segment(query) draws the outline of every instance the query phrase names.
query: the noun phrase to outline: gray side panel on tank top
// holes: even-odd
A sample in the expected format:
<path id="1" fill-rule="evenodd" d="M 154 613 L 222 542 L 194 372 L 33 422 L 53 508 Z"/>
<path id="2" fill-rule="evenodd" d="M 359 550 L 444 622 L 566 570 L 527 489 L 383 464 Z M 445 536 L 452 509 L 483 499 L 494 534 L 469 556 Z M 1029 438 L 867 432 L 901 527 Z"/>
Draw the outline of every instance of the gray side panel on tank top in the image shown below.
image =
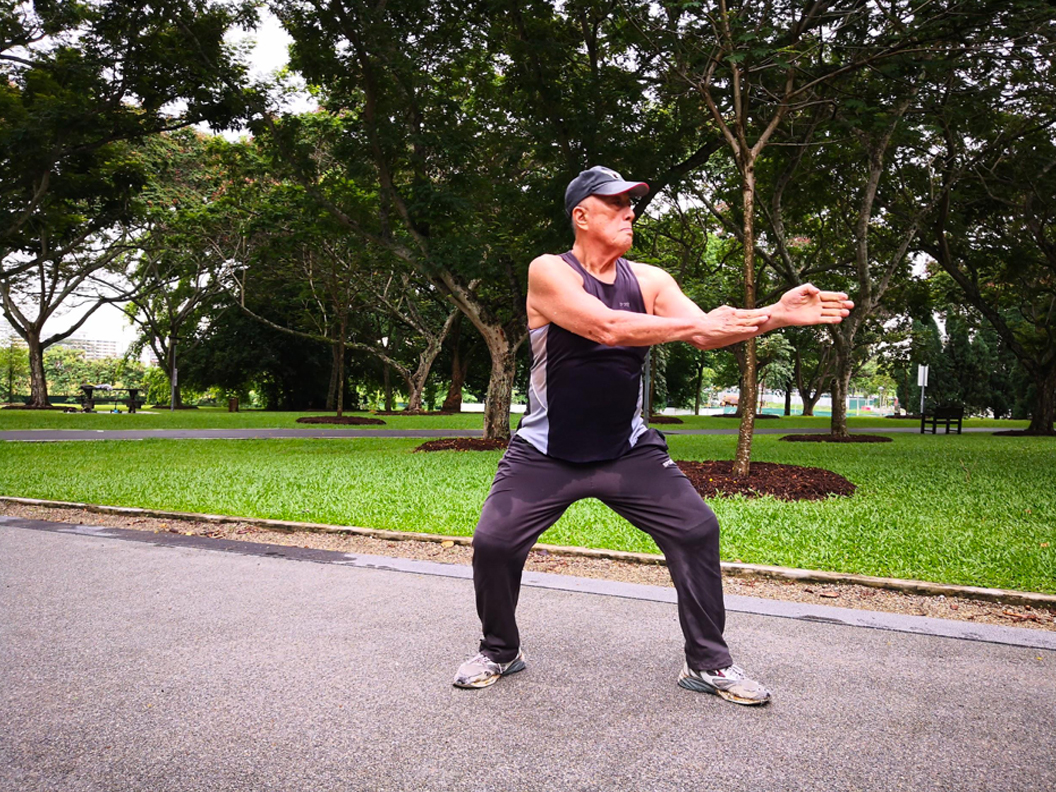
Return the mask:
<path id="1" fill-rule="evenodd" d="M 549 426 L 549 397 L 547 391 L 547 341 L 550 324 L 529 331 L 532 355 L 532 367 L 530 379 L 528 399 L 528 412 L 522 419 L 516 434 L 545 455 L 548 450 Z"/>

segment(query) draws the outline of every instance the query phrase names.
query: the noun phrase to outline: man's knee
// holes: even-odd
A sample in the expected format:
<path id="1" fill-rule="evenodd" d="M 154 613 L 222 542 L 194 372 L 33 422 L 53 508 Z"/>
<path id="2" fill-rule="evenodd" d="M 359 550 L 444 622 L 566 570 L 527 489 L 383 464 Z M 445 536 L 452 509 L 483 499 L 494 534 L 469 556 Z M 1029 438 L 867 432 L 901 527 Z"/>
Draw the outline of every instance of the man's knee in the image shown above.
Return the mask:
<path id="1" fill-rule="evenodd" d="M 706 547 L 717 546 L 719 539 L 719 525 L 716 515 L 708 508 L 705 512 L 694 514 L 692 518 L 685 521 L 683 530 L 679 532 L 678 538 L 683 547 Z"/>
<path id="2" fill-rule="evenodd" d="M 507 563 L 518 555 L 519 549 L 515 540 L 515 534 L 511 531 L 496 530 L 493 526 L 485 530 L 479 525 L 473 536 L 471 544 L 473 549 L 474 563 L 485 562 L 491 564 L 500 564 Z"/>

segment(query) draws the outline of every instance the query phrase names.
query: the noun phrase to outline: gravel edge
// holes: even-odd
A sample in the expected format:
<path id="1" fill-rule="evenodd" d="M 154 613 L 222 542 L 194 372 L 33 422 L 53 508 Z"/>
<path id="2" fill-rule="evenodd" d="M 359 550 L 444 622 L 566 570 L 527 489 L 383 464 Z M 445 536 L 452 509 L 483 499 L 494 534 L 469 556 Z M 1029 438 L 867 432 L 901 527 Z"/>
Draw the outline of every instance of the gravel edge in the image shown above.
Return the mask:
<path id="1" fill-rule="evenodd" d="M 1056 631 L 1056 596 L 817 571 L 723 562 L 724 590 L 729 594 L 1001 625 Z M 265 520 L 0 496 L 0 514 L 25 518 L 172 533 L 464 564 L 471 563 L 470 538 L 274 520 Z M 526 570 L 666 586 L 672 585 L 662 555 L 536 544 L 529 556 Z"/>

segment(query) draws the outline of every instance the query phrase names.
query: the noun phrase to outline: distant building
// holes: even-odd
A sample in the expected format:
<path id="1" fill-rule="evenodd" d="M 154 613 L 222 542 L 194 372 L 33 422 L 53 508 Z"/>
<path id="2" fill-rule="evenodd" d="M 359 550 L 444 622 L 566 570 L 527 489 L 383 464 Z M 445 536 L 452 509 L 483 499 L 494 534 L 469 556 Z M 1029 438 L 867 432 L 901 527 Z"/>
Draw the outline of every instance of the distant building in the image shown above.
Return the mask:
<path id="1" fill-rule="evenodd" d="M 56 344 L 83 350 L 85 354 L 85 358 L 93 360 L 111 357 L 120 357 L 126 351 L 120 341 L 87 338 L 76 334 Z M 0 317 L 0 346 L 6 346 L 13 342 L 20 345 L 24 345 L 24 341 L 5 319 Z"/>
<path id="2" fill-rule="evenodd" d="M 57 344 L 84 350 L 86 359 L 99 359 L 120 356 L 118 341 L 81 338 L 75 335 L 59 342 Z"/>

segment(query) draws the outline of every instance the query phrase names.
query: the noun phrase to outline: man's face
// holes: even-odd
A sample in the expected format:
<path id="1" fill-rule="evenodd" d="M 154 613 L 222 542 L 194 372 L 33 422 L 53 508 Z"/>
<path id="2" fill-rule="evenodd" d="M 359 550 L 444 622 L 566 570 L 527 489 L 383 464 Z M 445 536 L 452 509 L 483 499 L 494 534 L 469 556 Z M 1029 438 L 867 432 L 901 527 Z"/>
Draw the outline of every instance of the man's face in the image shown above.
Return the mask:
<path id="1" fill-rule="evenodd" d="M 610 196 L 598 195 L 589 196 L 578 206 L 584 209 L 587 222 L 586 233 L 594 240 L 620 251 L 620 255 L 629 250 L 633 242 L 633 229 L 632 225 L 635 215 L 631 205 L 631 200 L 628 194 Z"/>

